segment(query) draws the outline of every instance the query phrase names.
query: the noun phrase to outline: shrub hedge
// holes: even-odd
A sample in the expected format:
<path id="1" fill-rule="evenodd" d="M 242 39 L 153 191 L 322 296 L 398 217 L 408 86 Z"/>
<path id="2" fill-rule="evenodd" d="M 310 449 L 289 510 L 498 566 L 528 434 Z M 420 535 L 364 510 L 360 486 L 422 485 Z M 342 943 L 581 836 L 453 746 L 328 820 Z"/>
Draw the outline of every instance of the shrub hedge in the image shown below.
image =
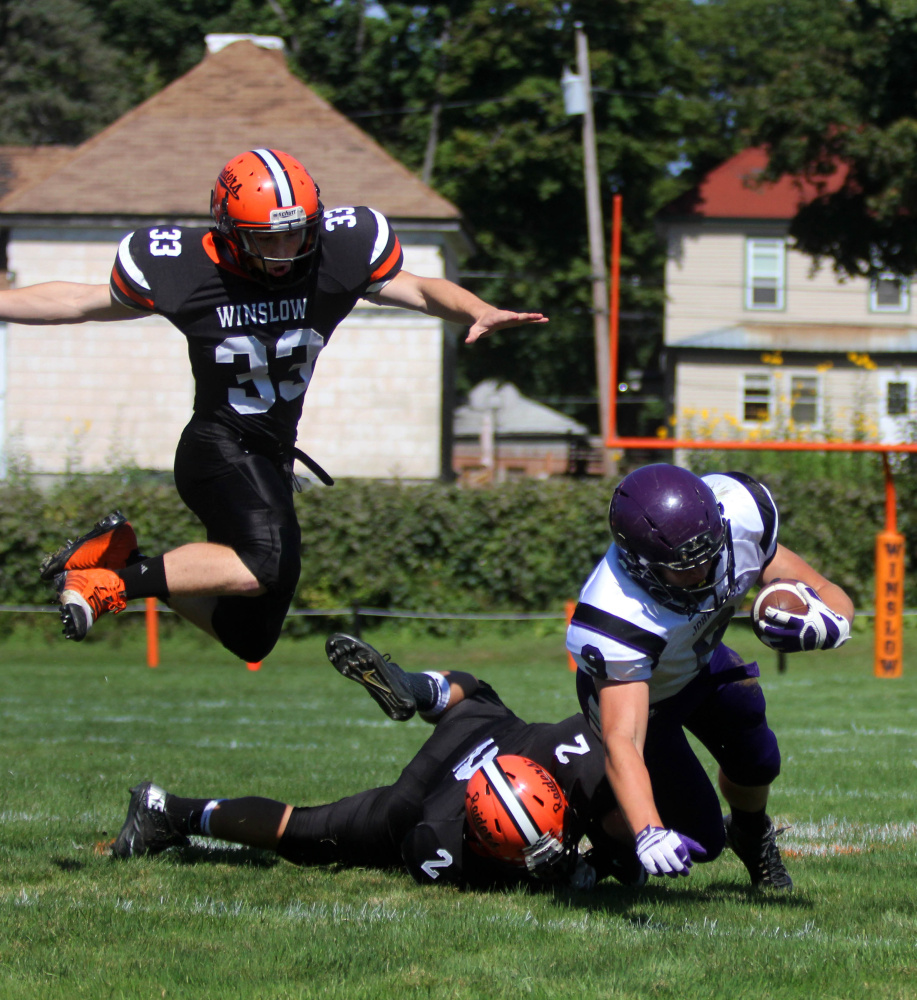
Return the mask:
<path id="1" fill-rule="evenodd" d="M 303 534 L 303 568 L 294 607 L 320 609 L 362 606 L 374 608 L 450 612 L 510 611 L 515 612 L 563 611 L 564 601 L 573 598 L 609 542 L 606 512 L 613 483 L 605 481 L 519 481 L 492 488 L 468 490 L 436 483 L 416 485 L 349 480 L 330 488 L 307 488 L 296 497 Z M 52 594 L 36 577 L 42 555 L 57 548 L 63 538 L 78 534 L 108 510 L 121 507 L 134 523 L 144 552 L 157 553 L 204 536 L 199 524 L 180 502 L 170 481 L 161 478 L 114 474 L 72 477 L 44 490 L 27 474 L 0 482 L 0 604 L 49 604 Z M 849 591 L 858 607 L 872 606 L 874 539 L 884 522 L 884 494 L 880 463 L 864 463 L 859 476 L 805 476 L 777 469 L 758 473 L 775 495 L 781 514 L 781 540 Z M 914 476 L 900 476 L 898 522 L 912 553 L 917 542 Z M 299 618 L 295 628 L 308 628 L 315 619 Z M 913 570 L 907 580 L 909 593 L 915 582 Z"/>

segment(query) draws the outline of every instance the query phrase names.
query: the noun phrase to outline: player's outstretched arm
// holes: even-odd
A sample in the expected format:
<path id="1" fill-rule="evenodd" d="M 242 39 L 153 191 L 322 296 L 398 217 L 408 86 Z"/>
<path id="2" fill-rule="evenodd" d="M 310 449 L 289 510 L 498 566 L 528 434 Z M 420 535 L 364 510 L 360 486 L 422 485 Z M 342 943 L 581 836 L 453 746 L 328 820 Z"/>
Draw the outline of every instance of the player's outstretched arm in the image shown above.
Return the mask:
<path id="1" fill-rule="evenodd" d="M 0 291 L 0 321 L 30 325 L 47 325 L 136 318 L 143 314 L 113 301 L 109 284 L 93 285 L 73 282 L 53 281 L 20 288 Z"/>
<path id="2" fill-rule="evenodd" d="M 465 343 L 472 343 L 501 329 L 531 324 L 546 324 L 549 319 L 540 313 L 504 310 L 491 305 L 460 286 L 446 279 L 421 277 L 402 270 L 380 291 L 370 298 L 379 304 L 408 308 L 469 327 Z"/>

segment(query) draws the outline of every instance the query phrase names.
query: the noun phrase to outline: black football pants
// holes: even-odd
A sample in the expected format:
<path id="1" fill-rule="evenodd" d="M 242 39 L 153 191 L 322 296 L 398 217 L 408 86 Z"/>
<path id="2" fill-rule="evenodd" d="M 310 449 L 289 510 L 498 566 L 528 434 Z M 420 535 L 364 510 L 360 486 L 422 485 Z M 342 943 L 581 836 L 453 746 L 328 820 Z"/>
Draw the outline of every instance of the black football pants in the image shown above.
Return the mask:
<path id="1" fill-rule="evenodd" d="M 301 534 L 293 503 L 290 465 L 278 454 L 270 457 L 246 446 L 239 436 L 222 425 L 193 418 L 182 434 L 176 452 L 174 470 L 176 486 L 182 500 L 205 525 L 208 541 L 231 547 L 268 592 L 258 597 L 220 596 L 211 623 L 223 646 L 248 663 L 261 661 L 277 642 L 299 578 Z"/>

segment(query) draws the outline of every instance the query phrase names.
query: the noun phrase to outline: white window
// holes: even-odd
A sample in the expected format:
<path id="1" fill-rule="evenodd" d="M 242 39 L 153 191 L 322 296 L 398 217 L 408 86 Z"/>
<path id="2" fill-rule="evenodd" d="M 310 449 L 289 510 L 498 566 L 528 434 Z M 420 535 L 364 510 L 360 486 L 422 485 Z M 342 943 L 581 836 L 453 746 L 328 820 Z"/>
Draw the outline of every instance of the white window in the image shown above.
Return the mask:
<path id="1" fill-rule="evenodd" d="M 909 311 L 909 281 L 905 278 L 887 272 L 879 275 L 871 281 L 869 302 L 870 310 L 874 312 L 890 312 L 901 313 Z"/>
<path id="2" fill-rule="evenodd" d="M 908 381 L 889 381 L 886 386 L 885 416 L 893 417 L 909 416 L 909 391 L 910 387 Z"/>
<path id="3" fill-rule="evenodd" d="M 897 443 L 917 440 L 917 374 L 898 371 L 879 372 L 879 387 L 881 403 L 879 426 L 881 441 L 885 443 Z"/>
<path id="4" fill-rule="evenodd" d="M 815 376 L 809 376 L 793 375 L 791 379 L 790 417 L 794 423 L 799 424 L 813 425 L 819 423 L 819 379 Z"/>
<path id="5" fill-rule="evenodd" d="M 744 375 L 742 412 L 744 422 L 753 423 L 763 423 L 768 422 L 772 419 L 774 400 L 774 385 L 772 376 L 768 374 L 753 374 L 749 373 Z"/>
<path id="6" fill-rule="evenodd" d="M 785 290 L 785 258 L 786 248 L 784 239 L 764 238 L 747 239 L 746 250 L 746 277 L 745 304 L 747 309 L 758 310 L 780 310 L 784 308 Z"/>

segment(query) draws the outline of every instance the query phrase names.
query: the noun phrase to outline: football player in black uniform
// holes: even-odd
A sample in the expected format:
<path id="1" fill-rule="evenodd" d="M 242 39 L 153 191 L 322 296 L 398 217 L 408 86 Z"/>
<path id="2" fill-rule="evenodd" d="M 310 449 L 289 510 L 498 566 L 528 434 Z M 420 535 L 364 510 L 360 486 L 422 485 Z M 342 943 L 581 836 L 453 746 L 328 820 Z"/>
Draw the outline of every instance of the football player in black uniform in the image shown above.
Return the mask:
<path id="1" fill-rule="evenodd" d="M 359 639 L 336 633 L 325 643 L 329 659 L 343 675 L 363 685 L 391 718 L 404 721 L 417 712 L 436 728 L 393 785 L 371 789 L 326 805 L 299 808 L 264 797 L 182 799 L 147 781 L 132 789 L 127 818 L 111 849 L 116 858 L 130 858 L 188 844 L 189 835 L 210 837 L 274 851 L 297 865 L 338 864 L 389 868 L 404 866 L 419 883 L 479 887 L 503 886 L 533 881 L 587 888 L 609 875 L 630 886 L 642 885 L 647 877 L 630 841 L 614 839 L 620 821 L 605 774 L 602 745 L 581 713 L 556 724 L 527 724 L 511 712 L 489 685 L 462 671 L 409 673 Z M 589 849 L 579 856 L 582 835 L 588 836 Z"/>
<path id="2" fill-rule="evenodd" d="M 164 225 L 135 231 L 122 240 L 108 286 L 53 282 L 0 292 L 0 321 L 41 324 L 135 318 L 154 313 L 167 317 L 186 337 L 195 386 L 193 416 L 182 434 L 175 457 L 175 481 L 182 499 L 206 526 L 207 542 L 185 545 L 154 558 L 140 558 L 131 525 L 117 511 L 43 561 L 41 576 L 57 585 L 65 636 L 81 641 L 100 614 L 122 611 L 128 599 L 158 597 L 247 662 L 260 661 L 276 643 L 300 573 L 300 531 L 292 500 L 294 456 L 311 463 L 295 446 L 297 424 L 319 352 L 360 299 L 415 310 L 469 327 L 466 343 L 508 327 L 548 321 L 542 314 L 499 310 L 448 280 L 420 277 L 403 270 L 401 243 L 384 216 L 369 207 L 323 208 L 315 181 L 295 158 L 278 150 L 256 149 L 235 157 L 221 170 L 212 193 L 213 229 Z"/>

